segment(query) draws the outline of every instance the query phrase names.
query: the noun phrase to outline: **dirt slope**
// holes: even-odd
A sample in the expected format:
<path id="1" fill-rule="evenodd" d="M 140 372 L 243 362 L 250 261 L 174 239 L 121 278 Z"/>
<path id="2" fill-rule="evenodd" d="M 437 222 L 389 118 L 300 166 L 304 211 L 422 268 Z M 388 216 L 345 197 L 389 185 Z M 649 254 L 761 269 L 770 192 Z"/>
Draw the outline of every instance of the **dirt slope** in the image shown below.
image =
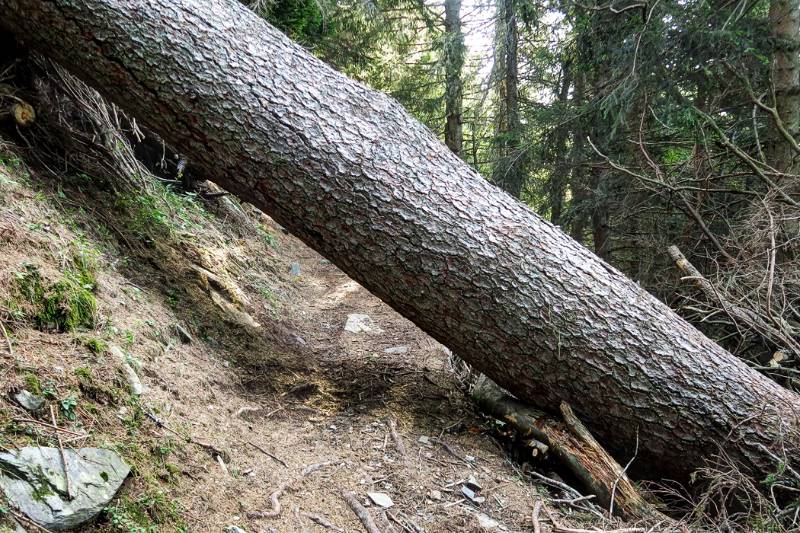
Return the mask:
<path id="1" fill-rule="evenodd" d="M 227 200 L 209 206 L 161 188 L 126 197 L 85 176 L 54 183 L 34 174 L 8 152 L 0 164 L 0 312 L 13 354 L 0 336 L 0 447 L 55 443 L 51 429 L 22 420 L 29 417 L 9 396 L 22 387 L 46 396 L 59 412 L 59 424 L 79 436 L 68 439 L 70 446 L 102 446 L 118 450 L 134 468 L 120 495 L 87 531 L 222 531 L 232 523 L 248 531 L 330 531 L 309 517 L 314 514 L 347 531 L 363 531 L 362 525 L 340 495 L 349 490 L 366 506 L 368 492 L 386 493 L 395 502 L 386 514 L 369 505 L 382 531 L 436 531 L 531 530 L 531 508 L 544 488 L 531 483 L 485 430 L 492 423 L 479 417 L 454 384 L 443 348 L 262 214 Z M 53 330 L 52 324 L 37 324 L 34 311 L 20 303 L 19 281 L 34 268 L 48 284 L 69 278 L 86 263 L 93 279 L 87 286 L 98 303 L 92 321 L 67 332 Z M 109 354 L 109 346 L 120 346 L 148 389 L 140 399 L 131 395 L 118 363 Z M 246 513 L 273 510 L 269 497 L 280 485 L 290 481 L 277 517 L 252 519 Z M 343 329 L 350 314 L 369 315 L 373 330 L 354 334 Z M 485 501 L 477 505 L 461 497 L 461 483 L 473 476 Z M 566 523 L 584 518 L 563 507 Z M 177 334 L 177 323 L 193 337 L 189 343 Z M 303 478 L 303 469 L 321 462 L 326 464 Z M 157 427 L 149 413 L 168 427 Z M 396 439 L 389 423 L 396 423 Z"/>

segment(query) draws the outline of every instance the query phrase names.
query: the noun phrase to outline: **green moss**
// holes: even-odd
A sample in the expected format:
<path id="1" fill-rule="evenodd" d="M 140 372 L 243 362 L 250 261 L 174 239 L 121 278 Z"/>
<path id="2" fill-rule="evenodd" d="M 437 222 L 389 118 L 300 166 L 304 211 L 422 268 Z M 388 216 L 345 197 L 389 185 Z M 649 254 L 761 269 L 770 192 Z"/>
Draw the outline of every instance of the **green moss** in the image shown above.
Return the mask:
<path id="1" fill-rule="evenodd" d="M 100 354 L 105 353 L 108 349 L 108 344 L 100 339 L 94 338 L 89 338 L 84 340 L 83 344 L 94 354 Z"/>
<path id="2" fill-rule="evenodd" d="M 37 375 L 31 373 L 27 373 L 24 377 L 26 388 L 28 391 L 36 395 L 42 395 L 42 387 L 41 383 Z"/>
<path id="3" fill-rule="evenodd" d="M 84 259 L 77 259 L 74 268 L 66 269 L 63 279 L 51 284 L 46 283 L 36 265 L 24 265 L 23 270 L 16 274 L 16 303 L 13 307 L 19 309 L 25 317 L 33 321 L 39 329 L 67 332 L 80 328 L 90 328 L 94 327 L 97 310 L 97 303 L 93 293 L 96 282 L 90 269 Z"/>
<path id="4" fill-rule="evenodd" d="M 91 369 L 87 367 L 80 367 L 75 369 L 74 373 L 78 380 L 78 386 L 83 396 L 96 402 L 103 404 L 110 404 L 114 405 L 118 404 L 122 396 L 121 390 L 103 383 L 95 378 Z M 88 412 L 97 412 L 97 408 L 91 403 L 87 403 L 84 407 Z"/>

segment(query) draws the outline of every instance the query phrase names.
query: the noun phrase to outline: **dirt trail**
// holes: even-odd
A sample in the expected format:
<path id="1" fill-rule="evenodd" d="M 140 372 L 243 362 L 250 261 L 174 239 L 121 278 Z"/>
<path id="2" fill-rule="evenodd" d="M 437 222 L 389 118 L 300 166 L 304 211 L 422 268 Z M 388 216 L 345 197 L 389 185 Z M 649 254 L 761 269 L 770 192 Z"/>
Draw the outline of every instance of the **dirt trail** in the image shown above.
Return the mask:
<path id="1" fill-rule="evenodd" d="M 75 186 L 63 193 L 5 168 L 0 197 L 0 302 L 8 301 L 23 265 L 34 264 L 53 281 L 62 275 L 71 253 L 88 250 L 97 256 L 96 293 L 99 318 L 93 330 L 66 333 L 38 330 L 25 320 L 9 319 L 14 352 L 0 351 L 0 428 L 0 447 L 55 444 L 53 435 L 39 425 L 12 422 L 27 413 L 11 400 L 11 392 L 30 386 L 32 379 L 50 390 L 52 404 L 70 396 L 78 400 L 74 419 L 62 419 L 60 423 L 88 436 L 74 445 L 112 448 L 135 467 L 110 511 L 82 531 L 139 531 L 131 520 L 158 524 L 157 531 L 175 531 L 182 522 L 188 531 L 218 532 L 233 524 L 249 532 L 333 531 L 314 521 L 312 514 L 347 531 L 363 531 L 363 526 L 341 495 L 348 490 L 369 509 L 382 531 L 450 531 L 531 530 L 530 513 L 540 488 L 523 477 L 504 451 L 483 429 L 487 426 L 456 387 L 441 346 L 262 214 L 251 215 L 259 231 L 236 236 L 223 220 L 200 214 L 195 225 L 173 231 L 162 240 L 131 248 L 120 245 L 142 242 L 139 234 L 118 222 L 120 214 L 110 193 Z M 231 324 L 212 294 L 212 277 L 230 281 L 259 327 Z M 89 348 L 92 339 L 122 346 L 135 363 L 147 391 L 139 401 L 131 397 L 117 364 L 103 351 Z M 349 314 L 369 315 L 374 329 L 355 333 L 344 330 Z M 386 513 L 368 502 L 367 492 L 385 493 L 394 503 Z M 462 496 L 462 482 L 470 478 L 481 488 L 477 505 Z M 221 459 L 204 447 L 183 443 L 170 430 L 206 443 L 223 452 Z M 269 495 L 288 482 L 276 514 Z M 183 324 L 195 339 L 184 344 L 176 333 L 175 324 Z M 154 412 L 170 429 L 157 427 L 144 413 Z M 292 262 L 299 263 L 299 276 L 289 273 Z M 249 519 L 250 512 L 276 515 Z M 304 469 L 323 463 L 304 478 Z M 99 232 L 97 219 L 111 225 Z"/>
<path id="2" fill-rule="evenodd" d="M 447 358 L 441 346 L 321 257 L 291 237 L 281 241 L 284 256 L 300 263 L 300 275 L 293 279 L 293 297 L 281 313 L 306 367 L 295 369 L 295 379 L 286 384 L 286 390 L 269 391 L 268 376 L 253 371 L 241 380 L 244 397 L 262 410 L 244 415 L 251 420 L 244 432 L 288 464 L 288 469 L 262 456 L 248 457 L 258 463 L 241 467 L 262 470 L 231 490 L 240 492 L 248 510 L 266 508 L 266 496 L 283 481 L 296 476 L 308 465 L 330 461 L 334 463 L 305 478 L 296 490 L 281 498 L 283 512 L 279 518 L 254 521 L 262 530 L 299 531 L 301 527 L 292 511 L 295 506 L 305 513 L 320 514 L 340 527 L 359 532 L 361 525 L 341 497 L 341 490 L 352 491 L 366 505 L 366 492 L 383 492 L 395 503 L 384 516 L 375 505 L 370 508 L 379 524 L 402 531 L 399 522 L 414 523 L 427 531 L 478 531 L 502 528 L 523 529 L 534 498 L 534 486 L 520 480 L 505 455 L 490 438 L 477 431 L 480 422 L 446 370 Z M 483 503 L 476 505 L 463 499 L 458 482 L 472 477 L 482 488 Z M 373 331 L 353 333 L 343 330 L 349 314 L 367 314 L 372 320 Z M 396 421 L 396 434 L 402 441 L 407 455 L 402 456 L 389 428 L 390 420 Z M 304 518 L 302 526 L 311 531 L 325 529 Z"/>

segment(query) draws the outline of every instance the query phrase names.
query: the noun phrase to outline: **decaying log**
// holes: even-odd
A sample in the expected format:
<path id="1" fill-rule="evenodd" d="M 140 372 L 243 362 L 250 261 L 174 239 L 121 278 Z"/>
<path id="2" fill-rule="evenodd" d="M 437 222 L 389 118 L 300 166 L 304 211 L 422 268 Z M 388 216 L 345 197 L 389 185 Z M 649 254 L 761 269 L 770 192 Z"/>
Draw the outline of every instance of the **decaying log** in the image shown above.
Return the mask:
<path id="1" fill-rule="evenodd" d="M 543 412 L 525 405 L 510 396 L 486 376 L 481 375 L 474 386 L 472 395 L 477 404 L 487 413 L 511 425 L 524 437 L 532 437 L 544 443 L 566 468 L 575 475 L 589 493 L 596 495 L 599 504 L 627 518 L 651 518 L 657 514 L 653 507 L 644 500 L 623 469 L 603 448 L 579 420 L 568 405 L 562 404 L 563 420 L 557 420 Z"/>

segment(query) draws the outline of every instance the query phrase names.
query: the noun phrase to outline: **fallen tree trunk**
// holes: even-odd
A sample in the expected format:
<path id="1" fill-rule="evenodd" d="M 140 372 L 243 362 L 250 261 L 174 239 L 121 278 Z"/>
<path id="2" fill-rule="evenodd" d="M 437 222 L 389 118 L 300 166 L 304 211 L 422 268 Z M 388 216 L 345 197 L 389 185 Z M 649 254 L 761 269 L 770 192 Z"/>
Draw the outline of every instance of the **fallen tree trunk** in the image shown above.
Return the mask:
<path id="1" fill-rule="evenodd" d="M 772 457 L 796 457 L 800 451 L 798 396 L 760 375 L 712 342 L 631 281 L 478 175 L 389 97 L 368 89 L 327 67 L 236 2 L 221 0 L 0 0 L 2 27 L 79 75 L 188 156 L 194 169 L 263 210 L 419 326 L 524 402 L 558 413 L 561 401 L 570 404 L 599 440 L 622 457 L 630 456 L 639 439 L 638 473 L 684 479 L 719 451 L 719 446 L 754 477 L 778 468 Z"/>

